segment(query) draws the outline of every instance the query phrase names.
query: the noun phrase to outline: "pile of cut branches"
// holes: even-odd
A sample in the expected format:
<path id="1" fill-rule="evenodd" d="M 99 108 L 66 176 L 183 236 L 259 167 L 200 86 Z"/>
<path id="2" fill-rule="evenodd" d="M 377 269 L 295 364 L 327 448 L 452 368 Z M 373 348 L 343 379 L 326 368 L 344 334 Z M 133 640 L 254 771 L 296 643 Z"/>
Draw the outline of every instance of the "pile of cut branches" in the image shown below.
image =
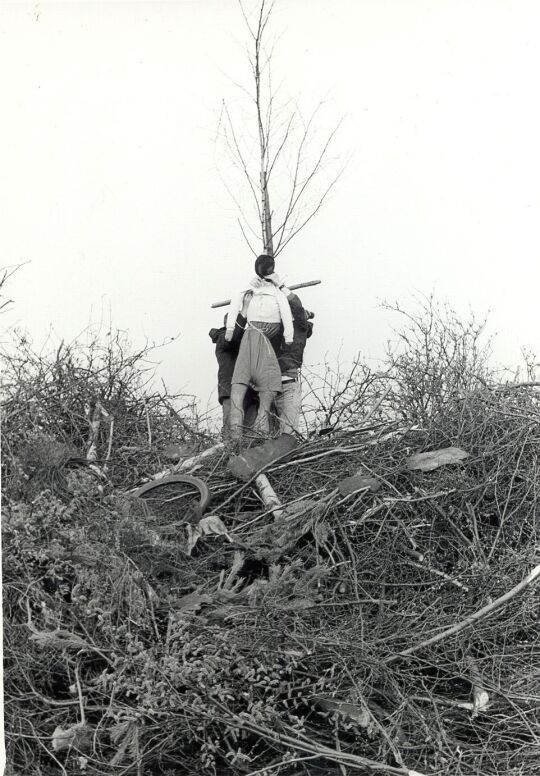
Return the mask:
<path id="1" fill-rule="evenodd" d="M 171 441 L 184 446 L 185 459 L 216 441 L 200 432 L 195 416 L 163 408 L 178 404 L 139 381 L 137 361 L 123 356 L 129 375 L 110 366 L 102 383 L 90 367 L 86 377 L 69 349 L 49 361 L 22 359 L 5 389 L 3 530 L 5 705 L 9 774 L 282 774 L 456 774 L 460 776 L 532 776 L 538 773 L 540 729 L 539 624 L 538 620 L 540 392 L 533 379 L 511 384 L 495 379 L 476 352 L 457 347 L 465 334 L 441 318 L 430 324 L 431 341 L 412 337 L 377 375 L 355 365 L 356 378 L 325 382 L 335 388 L 316 408 L 311 432 L 285 457 L 264 470 L 282 505 L 277 517 L 260 499 L 255 478 L 241 483 L 231 475 L 225 451 L 218 451 L 192 469 L 210 488 L 213 502 L 203 519 L 193 510 L 193 489 L 149 501 L 133 496 L 133 488 L 170 464 L 163 451 Z M 92 438 L 89 396 L 116 418 L 112 436 L 105 420 Z M 189 539 L 204 520 L 197 543 Z"/>

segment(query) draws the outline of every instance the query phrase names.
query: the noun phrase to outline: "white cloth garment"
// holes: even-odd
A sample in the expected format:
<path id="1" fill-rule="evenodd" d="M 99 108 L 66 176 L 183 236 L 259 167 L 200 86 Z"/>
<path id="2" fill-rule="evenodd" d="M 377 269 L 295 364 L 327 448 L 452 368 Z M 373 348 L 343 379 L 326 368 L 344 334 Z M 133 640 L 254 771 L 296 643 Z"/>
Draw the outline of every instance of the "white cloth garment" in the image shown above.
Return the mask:
<path id="1" fill-rule="evenodd" d="M 247 309 L 247 322 L 282 323 L 284 331 L 284 339 L 286 344 L 292 344 L 294 335 L 292 313 L 286 296 L 274 283 L 268 280 L 256 277 L 251 281 L 249 289 L 244 289 L 233 297 L 227 320 L 227 340 L 231 337 L 234 330 L 234 322 L 242 308 L 245 292 L 252 291 L 252 297 Z"/>

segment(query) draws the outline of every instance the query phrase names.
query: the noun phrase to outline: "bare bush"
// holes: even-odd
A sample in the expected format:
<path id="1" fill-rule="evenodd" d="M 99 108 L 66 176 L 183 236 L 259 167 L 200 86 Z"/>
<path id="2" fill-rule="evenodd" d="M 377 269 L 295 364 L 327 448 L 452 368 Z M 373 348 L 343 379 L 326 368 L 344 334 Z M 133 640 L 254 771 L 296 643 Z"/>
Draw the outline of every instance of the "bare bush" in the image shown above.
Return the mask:
<path id="1" fill-rule="evenodd" d="M 417 309 L 413 312 L 404 309 L 396 303 L 392 305 L 386 303 L 382 306 L 389 311 L 398 313 L 403 323 L 397 333 L 397 340 L 389 344 L 386 363 L 396 385 L 387 400 L 396 414 L 404 419 L 423 424 L 435 422 L 466 395 L 491 379 L 493 371 L 489 366 L 490 348 L 489 342 L 483 343 L 481 339 L 487 320 L 477 321 L 473 315 L 464 323 L 448 304 L 440 304 L 432 296 L 419 301 Z"/>
<path id="2" fill-rule="evenodd" d="M 354 773 L 536 776 L 540 735 L 538 657 L 539 629 L 537 601 L 540 392 L 535 384 L 497 382 L 482 354 L 464 346 L 477 341 L 476 330 L 440 317 L 427 328 L 425 320 L 411 320 L 404 348 L 376 375 L 358 359 L 348 374 L 325 375 L 325 389 L 314 397 L 316 433 L 264 470 L 284 505 L 277 520 L 260 502 L 252 480 L 240 484 L 231 477 L 224 455 L 204 459 L 198 469 L 213 495 L 208 522 L 221 520 L 227 531 L 203 532 L 194 550 L 187 543 L 192 517 L 184 499 L 166 498 L 177 519 L 162 526 L 153 507 L 125 491 L 163 464 L 157 450 L 171 429 L 202 445 L 196 425 L 188 428 L 151 401 L 146 375 L 125 386 L 120 375 L 137 374 L 137 364 L 122 356 L 125 371 L 108 370 L 83 377 L 89 356 L 79 353 L 67 388 L 56 363 L 14 364 L 23 387 L 8 379 L 4 436 L 4 630 L 6 733 L 9 760 L 14 773 L 165 774 L 335 774 Z M 105 479 L 94 477 L 87 460 L 89 419 L 84 409 L 88 396 L 97 396 L 120 423 L 123 432 L 106 462 L 96 460 Z M 412 454 L 431 453 L 448 444 L 463 451 L 455 463 L 424 470 L 410 466 Z M 73 447 L 86 462 L 83 468 L 65 471 Z M 109 449 L 106 422 L 97 440 L 98 452 Z M 133 451 L 133 465 L 125 466 L 126 447 Z M 145 401 L 153 437 L 149 444 Z"/>
<path id="3" fill-rule="evenodd" d="M 54 463 L 62 445 L 64 459 L 77 457 L 107 468 L 113 481 L 134 482 L 161 463 L 167 443 L 188 443 L 194 450 L 211 437 L 201 429 L 202 423 L 194 397 L 170 395 L 166 389 L 156 390 L 154 348 L 147 346 L 134 351 L 123 332 L 111 332 L 104 338 L 91 333 L 88 341 L 60 342 L 57 347 L 37 351 L 27 335 L 19 333 L 2 354 L 2 400 L 5 443 L 4 452 L 4 477 L 9 478 L 16 469 L 21 455 L 39 456 L 42 463 Z"/>

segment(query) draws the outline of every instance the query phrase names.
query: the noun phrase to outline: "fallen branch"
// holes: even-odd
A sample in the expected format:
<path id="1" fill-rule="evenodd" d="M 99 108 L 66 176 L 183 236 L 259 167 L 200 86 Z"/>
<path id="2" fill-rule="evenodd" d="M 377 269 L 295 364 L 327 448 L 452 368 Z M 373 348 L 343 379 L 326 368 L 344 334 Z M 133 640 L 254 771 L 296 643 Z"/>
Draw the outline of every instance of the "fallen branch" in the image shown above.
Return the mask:
<path id="1" fill-rule="evenodd" d="M 89 427 L 89 435 L 87 445 L 88 445 L 86 457 L 87 461 L 94 462 L 98 459 L 97 444 L 102 419 L 109 420 L 109 415 L 98 399 L 92 409 L 88 404 L 86 411 Z"/>
<path id="2" fill-rule="evenodd" d="M 513 598 L 535 580 L 540 576 L 540 563 L 533 570 L 530 574 L 513 588 L 481 609 L 470 615 L 460 622 L 427 640 L 423 641 L 416 645 L 389 657 L 381 661 L 388 665 L 427 646 L 431 645 L 459 632 L 479 620 L 490 615 L 498 608 Z"/>
<path id="3" fill-rule="evenodd" d="M 438 576 L 450 583 L 458 587 L 468 593 L 469 588 L 465 585 L 447 574 L 423 562 L 423 556 L 419 553 L 413 553 L 415 552 L 404 548 L 404 551 L 410 552 L 412 554 L 419 556 L 418 561 L 412 560 L 404 560 L 406 564 L 423 570 Z"/>
<path id="4" fill-rule="evenodd" d="M 152 447 L 152 432 L 150 419 L 148 409 L 148 404 L 146 398 L 144 400 L 144 408 L 148 440 L 148 449 L 150 450 Z"/>
<path id="5" fill-rule="evenodd" d="M 178 473 L 191 470 L 196 466 L 200 465 L 208 458 L 218 453 L 223 451 L 225 447 L 224 443 L 217 443 L 217 444 L 192 457 L 180 462 L 174 466 L 163 470 L 153 475 L 152 479 L 156 480 L 161 479 L 175 473 Z"/>
<path id="6" fill-rule="evenodd" d="M 338 764 L 342 764 L 346 766 L 363 772 L 367 771 L 376 771 L 399 776 L 423 776 L 423 774 L 405 767 L 397 767 L 375 761 L 369 758 L 333 749 L 307 737 L 298 735 L 297 732 L 287 726 L 284 727 L 291 734 L 274 732 L 246 718 L 247 714 L 240 714 L 233 717 L 234 725 L 254 733 L 274 743 L 285 744 L 294 750 L 312 754 L 316 754 Z"/>
<path id="7" fill-rule="evenodd" d="M 345 454 L 358 451 L 381 443 L 398 436 L 406 434 L 409 431 L 414 430 L 410 427 L 404 427 L 388 433 L 376 438 L 360 444 L 347 447 L 336 447 L 308 457 L 300 458 L 292 458 L 286 463 L 274 467 L 268 468 L 271 472 L 295 464 L 302 464 L 328 457 L 337 454 Z"/>

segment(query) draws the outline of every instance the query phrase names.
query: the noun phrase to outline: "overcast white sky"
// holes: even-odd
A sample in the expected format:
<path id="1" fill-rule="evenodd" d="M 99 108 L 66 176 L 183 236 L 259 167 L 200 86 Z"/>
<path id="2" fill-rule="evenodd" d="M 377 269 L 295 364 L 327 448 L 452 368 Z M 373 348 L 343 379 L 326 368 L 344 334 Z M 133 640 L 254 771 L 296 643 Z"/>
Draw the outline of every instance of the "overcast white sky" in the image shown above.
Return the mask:
<path id="1" fill-rule="evenodd" d="M 228 296 L 252 274 L 252 258 L 237 227 L 235 207 L 219 179 L 229 168 L 214 144 L 222 98 L 234 105 L 239 96 L 229 78 L 247 85 L 250 77 L 241 49 L 246 34 L 236 0 L 179 0 L 175 2 L 3 2 L 0 6 L 1 165 L 0 182 L 0 265 L 29 261 L 12 280 L 10 294 L 17 304 L 3 322 L 27 328 L 38 343 L 52 327 L 58 338 L 72 339 L 91 322 L 112 319 L 113 326 L 129 331 L 134 341 L 163 339 L 179 333 L 181 337 L 161 353 L 161 372 L 172 390 L 181 388 L 213 402 L 215 363 L 208 328 L 219 325 L 224 311 L 210 310 L 210 303 Z M 308 346 L 306 361 L 312 365 L 340 348 L 344 359 L 359 350 L 371 357 L 380 356 L 394 320 L 377 306 L 382 298 L 410 303 L 412 293 L 436 293 L 463 310 L 469 305 L 480 315 L 491 309 L 491 332 L 498 332 L 496 355 L 507 364 L 518 360 L 521 345 L 540 351 L 540 126 L 538 93 L 540 4 L 532 0 L 278 0 L 273 29 L 280 35 L 275 68 L 285 77 L 284 94 L 300 98 L 307 112 L 322 97 L 327 99 L 321 131 L 342 115 L 347 117 L 334 149 L 341 158 L 352 156 L 346 171 L 323 210 L 279 258 L 279 271 L 291 283 L 320 277 L 324 285 L 303 292 L 304 305 L 316 312 L 316 332 Z"/>

